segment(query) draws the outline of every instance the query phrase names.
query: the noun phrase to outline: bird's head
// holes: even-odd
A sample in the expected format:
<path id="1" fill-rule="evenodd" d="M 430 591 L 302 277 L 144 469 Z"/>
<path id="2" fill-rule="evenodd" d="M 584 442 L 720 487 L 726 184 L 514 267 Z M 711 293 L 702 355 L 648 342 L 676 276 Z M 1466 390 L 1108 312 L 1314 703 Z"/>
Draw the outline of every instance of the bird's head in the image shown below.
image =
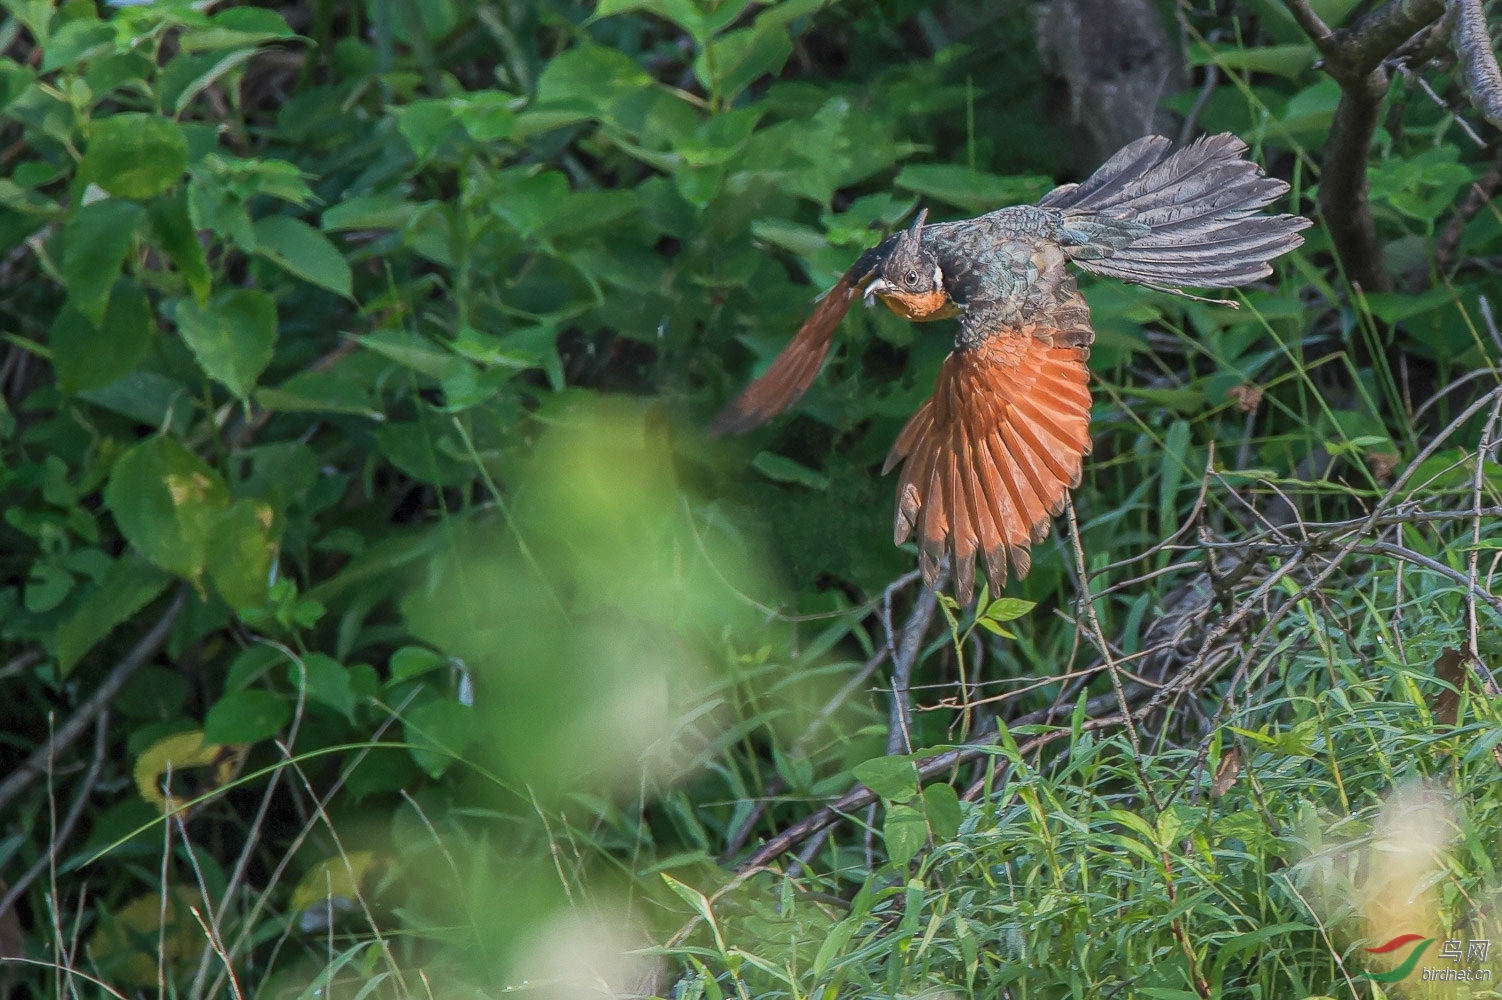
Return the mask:
<path id="1" fill-rule="evenodd" d="M 957 311 L 945 291 L 942 271 L 935 253 L 923 245 L 922 233 L 927 214 L 927 209 L 921 211 L 907 230 L 889 239 L 878 251 L 883 251 L 864 289 L 864 297 L 868 305 L 875 299 L 879 299 L 894 312 L 909 320 L 930 320 L 952 315 Z"/>

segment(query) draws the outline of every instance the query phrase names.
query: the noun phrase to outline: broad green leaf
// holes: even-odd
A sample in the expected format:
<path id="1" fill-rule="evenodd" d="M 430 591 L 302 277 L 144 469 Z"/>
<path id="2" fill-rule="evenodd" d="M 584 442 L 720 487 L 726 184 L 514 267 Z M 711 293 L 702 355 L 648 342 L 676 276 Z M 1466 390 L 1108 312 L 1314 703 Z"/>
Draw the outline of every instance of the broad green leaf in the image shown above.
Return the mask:
<path id="1" fill-rule="evenodd" d="M 328 237 L 303 221 L 284 215 L 272 215 L 254 222 L 257 253 L 270 259 L 296 276 L 347 298 L 352 295 L 352 277 L 349 265 Z"/>
<path id="2" fill-rule="evenodd" d="M 1002 597 L 989 602 L 983 613 L 983 617 L 998 622 L 1006 622 L 1016 620 L 1026 615 L 1037 605 L 1033 602 L 1018 598 Z"/>
<path id="3" fill-rule="evenodd" d="M 732 31 L 716 39 L 703 49 L 695 60 L 693 69 L 696 76 L 710 92 L 726 102 L 731 101 L 759 77 L 779 71 L 794 49 L 785 28 L 780 25 L 772 24 Z"/>
<path id="4" fill-rule="evenodd" d="M 438 778 L 455 762 L 459 754 L 469 742 L 474 728 L 474 713 L 472 709 L 446 698 L 437 698 L 409 710 L 404 715 L 405 735 L 413 761 L 432 777 Z"/>
<path id="5" fill-rule="evenodd" d="M 195 577 L 203 570 L 209 533 L 213 528 L 219 512 L 229 505 L 229 492 L 220 475 L 173 439 L 159 436 L 143 441 L 120 456 L 113 468 L 103 496 L 123 534 L 148 560 L 159 567 L 185 577 Z"/>
<path id="6" fill-rule="evenodd" d="M 945 783 L 936 783 L 926 787 L 922 793 L 923 811 L 936 842 L 950 841 L 957 835 L 962 818 L 962 811 L 958 796 L 953 786 Z"/>
<path id="7" fill-rule="evenodd" d="M 324 371 L 304 371 L 292 376 L 279 386 L 258 388 L 255 394 L 256 403 L 268 411 L 285 412 L 324 412 L 356 415 L 379 421 L 385 419 L 385 414 L 372 406 L 369 394 L 364 384 L 347 376 Z"/>
<path id="8" fill-rule="evenodd" d="M 263 501 L 241 498 L 215 516 L 206 551 L 206 569 L 218 593 L 233 608 L 258 607 L 266 603 L 271 565 L 277 546 L 271 535 L 273 512 Z"/>
<path id="9" fill-rule="evenodd" d="M 187 283 L 194 298 L 200 306 L 206 305 L 211 289 L 211 278 L 204 251 L 189 215 L 186 197 L 181 194 L 173 198 L 159 198 L 152 201 L 148 210 L 152 231 L 157 242 Z"/>
<path id="10" fill-rule="evenodd" d="M 895 186 L 973 212 L 986 211 L 1007 205 L 1031 203 L 1052 187 L 1053 183 L 1047 178 L 1032 175 L 1002 176 L 988 173 L 957 164 L 910 164 L 900 170 L 893 182 Z"/>
<path id="11" fill-rule="evenodd" d="M 266 690 L 251 689 L 226 692 L 206 713 L 204 725 L 204 739 L 211 743 L 252 743 L 274 736 L 286 726 L 292 717 L 292 708 L 285 697 Z"/>
<path id="12" fill-rule="evenodd" d="M 900 804 L 888 805 L 883 827 L 883 835 L 889 856 L 894 866 L 905 867 L 916 855 L 929 838 L 929 828 L 922 812 L 912 806 Z"/>
<path id="13" fill-rule="evenodd" d="M 223 11 L 210 18 L 208 27 L 187 31 L 180 36 L 179 43 L 184 51 L 195 52 L 219 49 L 251 47 L 274 41 L 293 39 L 297 37 L 277 11 L 252 7 L 235 7 Z"/>
<path id="14" fill-rule="evenodd" d="M 60 671 L 66 676 L 88 652 L 114 628 L 134 615 L 164 591 L 173 577 L 128 550 L 114 561 L 96 591 L 86 597 L 57 631 L 56 648 Z"/>
<path id="15" fill-rule="evenodd" d="M 276 335 L 276 307 L 274 299 L 267 292 L 251 289 L 238 289 L 218 296 L 203 308 L 191 299 L 178 302 L 175 317 L 182 335 L 207 375 L 225 386 L 239 398 L 246 398 L 271 359 Z"/>
<path id="16" fill-rule="evenodd" d="M 652 85 L 652 81 L 630 56 L 613 48 L 596 45 L 583 45 L 566 50 L 549 61 L 538 77 L 536 89 L 536 104 L 544 106 L 558 105 L 587 111 L 604 112 L 620 94 L 639 92 L 640 88 Z"/>
<path id="17" fill-rule="evenodd" d="M 326 232 L 363 229 L 399 229 L 406 225 L 416 208 L 415 204 L 404 199 L 396 193 L 350 198 L 326 209 L 320 220 L 320 226 Z"/>
<path id="18" fill-rule="evenodd" d="M 896 802 L 907 802 L 918 792 L 917 777 L 911 757 L 900 755 L 873 758 L 856 765 L 853 769 L 854 776 L 874 792 L 884 798 Z"/>
<path id="19" fill-rule="evenodd" d="M 116 50 L 116 33 L 112 26 L 90 17 L 76 19 L 64 24 L 48 38 L 40 67 L 44 73 L 72 66 L 83 61 L 112 53 Z"/>
<path id="20" fill-rule="evenodd" d="M 107 198 L 79 207 L 69 220 L 64 230 L 63 272 L 70 302 L 96 325 L 102 322 L 112 289 L 120 275 L 125 258 L 133 244 L 135 227 L 143 213 L 141 207 L 130 201 L 118 198 Z"/>
<path id="21" fill-rule="evenodd" d="M 48 336 L 60 388 L 67 393 L 78 393 L 104 386 L 132 372 L 149 350 L 154 326 L 150 303 L 144 291 L 132 282 L 121 282 L 116 287 L 100 324 L 96 324 L 70 304 L 62 306 Z"/>
<path id="22" fill-rule="evenodd" d="M 300 668 L 297 663 L 289 663 L 287 670 L 289 678 L 293 684 L 301 684 L 308 700 L 328 706 L 353 723 L 356 695 L 351 683 L 349 668 L 331 657 L 320 653 L 312 653 L 305 657 Z"/>
<path id="23" fill-rule="evenodd" d="M 773 453 L 764 451 L 757 454 L 752 463 L 753 468 L 774 481 L 794 483 L 819 492 L 829 489 L 829 481 L 828 477 L 793 460 Z"/>
<path id="24" fill-rule="evenodd" d="M 443 666 L 447 661 L 445 657 L 427 648 L 418 646 L 405 646 L 392 653 L 388 665 L 390 677 L 388 684 L 394 686 Z"/>
<path id="25" fill-rule="evenodd" d="M 1222 68 L 1246 72 L 1266 73 L 1292 79 L 1298 78 L 1314 61 L 1318 53 L 1311 43 L 1245 47 L 1232 43 L 1206 45 L 1197 42 L 1190 45 L 1190 65 L 1212 64 Z"/>
<path id="26" fill-rule="evenodd" d="M 82 177 L 118 197 L 144 200 L 164 192 L 179 180 L 187 165 L 187 141 L 180 127 L 168 118 L 141 113 L 119 113 L 93 122 L 89 143 L 79 169 Z"/>

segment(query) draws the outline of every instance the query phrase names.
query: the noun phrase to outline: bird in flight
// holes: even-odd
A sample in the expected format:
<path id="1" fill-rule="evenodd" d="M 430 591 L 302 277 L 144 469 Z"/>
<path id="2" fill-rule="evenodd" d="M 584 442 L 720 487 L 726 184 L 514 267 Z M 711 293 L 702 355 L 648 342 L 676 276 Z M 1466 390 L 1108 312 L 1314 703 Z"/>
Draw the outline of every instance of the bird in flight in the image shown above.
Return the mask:
<path id="1" fill-rule="evenodd" d="M 1009 576 L 1020 579 L 1030 568 L 1029 546 L 1042 541 L 1079 478 L 1090 445 L 1087 355 L 1094 336 L 1087 306 L 1067 265 L 1160 289 L 1240 286 L 1271 274 L 1270 260 L 1301 245 L 1305 217 L 1260 213 L 1289 189 L 1245 158 L 1246 144 L 1229 133 L 1204 138 L 1177 150 L 1162 136 L 1147 136 L 1124 147 L 1083 183 L 1058 186 L 1034 205 L 1006 207 L 969 220 L 926 224 L 926 210 L 906 229 L 864 253 L 823 298 L 767 371 L 745 388 L 713 421 L 711 434 L 745 433 L 794 403 L 816 378 L 839 323 L 856 297 L 878 301 L 913 322 L 959 317 L 954 349 L 940 367 L 933 394 L 906 423 L 889 453 L 883 473 L 899 465 L 894 530 L 898 546 L 916 531 L 921 573 L 933 588 L 944 556 L 949 555 L 958 601 L 970 603 L 977 559 L 995 595 Z"/>

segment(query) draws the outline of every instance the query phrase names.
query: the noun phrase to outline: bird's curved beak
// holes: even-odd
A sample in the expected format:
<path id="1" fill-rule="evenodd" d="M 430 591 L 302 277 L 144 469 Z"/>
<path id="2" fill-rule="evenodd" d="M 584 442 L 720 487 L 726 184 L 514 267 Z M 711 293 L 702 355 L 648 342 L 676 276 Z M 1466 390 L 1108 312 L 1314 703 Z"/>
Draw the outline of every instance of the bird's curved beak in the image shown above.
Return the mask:
<path id="1" fill-rule="evenodd" d="M 885 293 L 891 286 L 883 279 L 878 277 L 867 284 L 863 292 L 863 297 L 865 305 L 869 307 L 873 305 L 877 295 Z"/>

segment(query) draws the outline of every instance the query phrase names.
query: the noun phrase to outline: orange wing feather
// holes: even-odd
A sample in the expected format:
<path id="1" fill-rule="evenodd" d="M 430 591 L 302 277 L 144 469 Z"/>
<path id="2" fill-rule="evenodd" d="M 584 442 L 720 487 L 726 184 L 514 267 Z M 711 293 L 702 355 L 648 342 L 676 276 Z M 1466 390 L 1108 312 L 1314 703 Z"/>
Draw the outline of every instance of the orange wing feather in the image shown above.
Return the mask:
<path id="1" fill-rule="evenodd" d="M 834 331 L 847 312 L 851 302 L 860 292 L 860 283 L 853 269 L 846 273 L 820 301 L 792 339 L 763 374 L 752 382 L 718 414 L 708 430 L 711 435 L 738 434 L 750 431 L 793 404 L 814 381 L 828 352 Z"/>
<path id="2" fill-rule="evenodd" d="M 901 462 L 894 529 L 897 545 L 916 531 L 924 581 L 934 587 L 943 555 L 951 555 L 957 598 L 962 605 L 971 601 L 977 557 L 995 595 L 1010 576 L 1021 578 L 1031 566 L 1028 546 L 1045 538 L 1051 518 L 1061 512 L 1069 490 L 1079 484 L 1083 459 L 1090 449 L 1087 347 L 1056 345 L 1057 330 L 1031 326 L 998 332 L 972 347 L 957 349 L 942 364 L 933 395 L 906 424 L 890 452 L 884 472 Z"/>

